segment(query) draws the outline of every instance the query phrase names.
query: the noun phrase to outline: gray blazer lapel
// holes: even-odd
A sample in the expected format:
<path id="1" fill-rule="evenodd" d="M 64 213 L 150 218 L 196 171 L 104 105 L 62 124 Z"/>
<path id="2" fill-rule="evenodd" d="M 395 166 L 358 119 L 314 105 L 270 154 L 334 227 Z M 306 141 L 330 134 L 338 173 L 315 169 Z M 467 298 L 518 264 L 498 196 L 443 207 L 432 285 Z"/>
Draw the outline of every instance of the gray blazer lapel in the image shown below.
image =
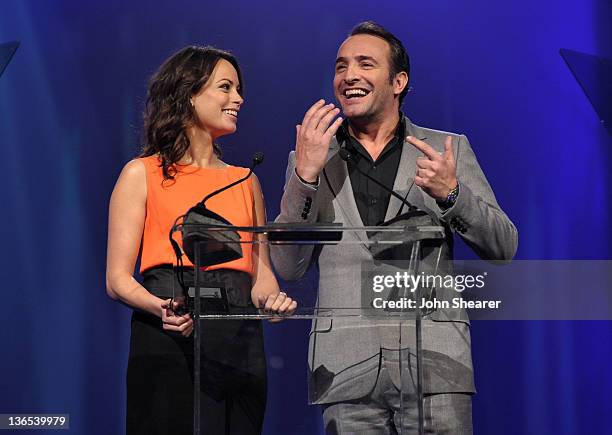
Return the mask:
<path id="1" fill-rule="evenodd" d="M 411 143 L 404 141 L 397 173 L 393 186 L 393 190 L 401 196 L 405 198 L 410 202 L 419 207 L 421 200 L 420 190 L 417 186 L 413 185 L 414 176 L 416 171 L 416 159 L 421 153 Z M 389 201 L 388 207 L 386 213 L 385 222 L 396 216 L 402 205 L 401 201 L 392 195 Z M 422 132 L 417 130 L 407 117 L 405 117 L 406 132 L 406 136 L 414 136 L 421 140 L 426 139 Z M 402 212 L 408 211 L 406 206 L 404 205 Z M 414 202 L 417 198 L 417 203 Z"/>
<path id="2" fill-rule="evenodd" d="M 328 183 L 335 197 L 335 202 L 340 209 L 344 216 L 345 225 L 358 227 L 363 225 L 356 203 L 346 163 L 342 160 L 338 154 L 339 146 L 335 137 L 331 141 L 328 159 L 328 161 L 323 171 L 323 178 L 322 182 Z M 356 237 L 364 243 L 368 241 L 367 235 L 365 231 L 354 231 Z"/>

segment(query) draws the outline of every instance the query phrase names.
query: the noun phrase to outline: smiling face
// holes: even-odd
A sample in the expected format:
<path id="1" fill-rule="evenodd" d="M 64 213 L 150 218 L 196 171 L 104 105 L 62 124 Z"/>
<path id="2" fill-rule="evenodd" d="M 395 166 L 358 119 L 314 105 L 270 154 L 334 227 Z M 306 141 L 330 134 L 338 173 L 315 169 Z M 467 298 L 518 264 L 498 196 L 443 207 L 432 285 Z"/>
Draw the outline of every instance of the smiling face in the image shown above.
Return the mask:
<path id="1" fill-rule="evenodd" d="M 399 107 L 399 95 L 407 84 L 408 78 L 405 72 L 400 72 L 390 79 L 390 47 L 386 41 L 376 36 L 364 34 L 359 34 L 346 39 L 339 49 L 336 61 L 334 81 L 334 91 L 336 99 L 341 106 L 345 116 L 353 121 L 362 122 L 372 121 L 397 114 Z"/>
<path id="2" fill-rule="evenodd" d="M 237 71 L 231 63 L 224 59 L 219 59 L 210 77 L 198 94 L 192 96 L 191 101 L 194 108 L 196 126 L 208 132 L 214 138 L 236 132 L 238 112 L 244 100 L 240 94 L 240 85 Z"/>

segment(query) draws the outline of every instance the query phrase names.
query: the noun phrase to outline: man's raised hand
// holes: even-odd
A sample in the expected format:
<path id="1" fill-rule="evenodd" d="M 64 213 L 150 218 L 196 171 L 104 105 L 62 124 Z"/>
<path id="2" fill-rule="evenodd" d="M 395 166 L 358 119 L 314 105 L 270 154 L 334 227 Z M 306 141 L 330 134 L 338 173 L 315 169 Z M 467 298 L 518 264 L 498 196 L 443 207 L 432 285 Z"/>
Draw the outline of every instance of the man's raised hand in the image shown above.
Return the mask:
<path id="1" fill-rule="evenodd" d="M 307 111 L 301 124 L 296 126 L 296 170 L 298 175 L 304 180 L 308 182 L 316 182 L 317 178 L 324 166 L 327 158 L 329 146 L 332 138 L 342 123 L 341 116 L 334 120 L 340 110 L 331 103 L 327 105 L 323 99 L 322 99 L 318 101 Z"/>
<path id="2" fill-rule="evenodd" d="M 441 154 L 425 142 L 409 135 L 406 140 L 426 155 L 423 157 L 418 157 L 416 162 L 417 168 L 414 180 L 415 184 L 423 189 L 430 196 L 439 201 L 444 201 L 452 190 L 457 186 L 456 169 L 456 163 L 453 151 L 451 136 L 447 136 L 445 143 L 445 151 Z"/>

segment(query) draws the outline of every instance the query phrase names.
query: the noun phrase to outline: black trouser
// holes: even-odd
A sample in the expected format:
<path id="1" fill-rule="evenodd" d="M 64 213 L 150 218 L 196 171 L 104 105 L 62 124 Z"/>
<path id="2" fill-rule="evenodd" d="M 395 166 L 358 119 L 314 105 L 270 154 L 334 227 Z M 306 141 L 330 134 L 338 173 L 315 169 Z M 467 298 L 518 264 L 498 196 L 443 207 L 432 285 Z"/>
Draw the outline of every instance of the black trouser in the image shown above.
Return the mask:
<path id="1" fill-rule="evenodd" d="M 261 321 L 223 320 L 208 320 L 201 323 L 201 434 L 261 434 L 266 403 L 266 368 Z M 184 338 L 178 333 L 163 331 L 159 317 L 140 312 L 133 313 L 127 380 L 127 434 L 193 434 L 193 338 Z M 214 272 L 217 279 L 221 272 Z M 241 272 L 223 271 L 231 274 Z M 159 273 L 155 282 L 159 284 Z M 250 287 L 241 291 L 251 291 Z"/>

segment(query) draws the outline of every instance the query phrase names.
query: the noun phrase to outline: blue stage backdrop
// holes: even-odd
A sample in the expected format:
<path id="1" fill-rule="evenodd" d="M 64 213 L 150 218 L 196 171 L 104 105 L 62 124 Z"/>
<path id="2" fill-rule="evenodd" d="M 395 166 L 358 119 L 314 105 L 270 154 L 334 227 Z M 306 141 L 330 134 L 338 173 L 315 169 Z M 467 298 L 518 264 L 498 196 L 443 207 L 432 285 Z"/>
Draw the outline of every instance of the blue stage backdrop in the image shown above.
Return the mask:
<path id="1" fill-rule="evenodd" d="M 412 58 L 412 92 L 405 100 L 404 111 L 416 124 L 467 134 L 500 202 L 520 231 L 519 259 L 612 259 L 611 200 L 612 141 L 558 53 L 563 47 L 612 58 L 612 4 L 606 0 L 530 1 L 382 1 L 212 2 L 192 1 L 166 2 L 3 0 L 0 6 L 0 41 L 21 40 L 21 46 L 0 81 L 0 140 L 3 159 L 2 216 L 2 314 L 0 322 L 0 413 L 25 412 L 70 413 L 73 434 L 113 434 L 123 432 L 125 380 L 130 310 L 106 298 L 104 287 L 107 205 L 112 187 L 124 163 L 137 154 L 146 79 L 168 54 L 188 44 L 210 44 L 232 50 L 240 59 L 245 78 L 246 102 L 241 113 L 238 133 L 222 140 L 228 162 L 247 166 L 254 151 L 266 151 L 266 161 L 258 173 L 266 195 L 269 218 L 277 214 L 288 151 L 294 146 L 295 125 L 315 99 L 332 99 L 333 64 L 337 47 L 355 22 L 373 18 L 402 38 Z M 609 412 L 612 408 L 612 324 L 608 322 L 541 322 L 474 322 L 472 330 L 477 389 L 474 417 L 476 434 L 609 434 Z M 266 327 L 270 387 L 266 434 L 320 434 L 320 410 L 306 405 L 306 362 L 307 324 L 293 321 L 290 325 Z M 288 371 L 303 367 L 304 379 L 287 379 Z M 472 258 L 465 246 L 459 246 L 459 257 Z"/>

